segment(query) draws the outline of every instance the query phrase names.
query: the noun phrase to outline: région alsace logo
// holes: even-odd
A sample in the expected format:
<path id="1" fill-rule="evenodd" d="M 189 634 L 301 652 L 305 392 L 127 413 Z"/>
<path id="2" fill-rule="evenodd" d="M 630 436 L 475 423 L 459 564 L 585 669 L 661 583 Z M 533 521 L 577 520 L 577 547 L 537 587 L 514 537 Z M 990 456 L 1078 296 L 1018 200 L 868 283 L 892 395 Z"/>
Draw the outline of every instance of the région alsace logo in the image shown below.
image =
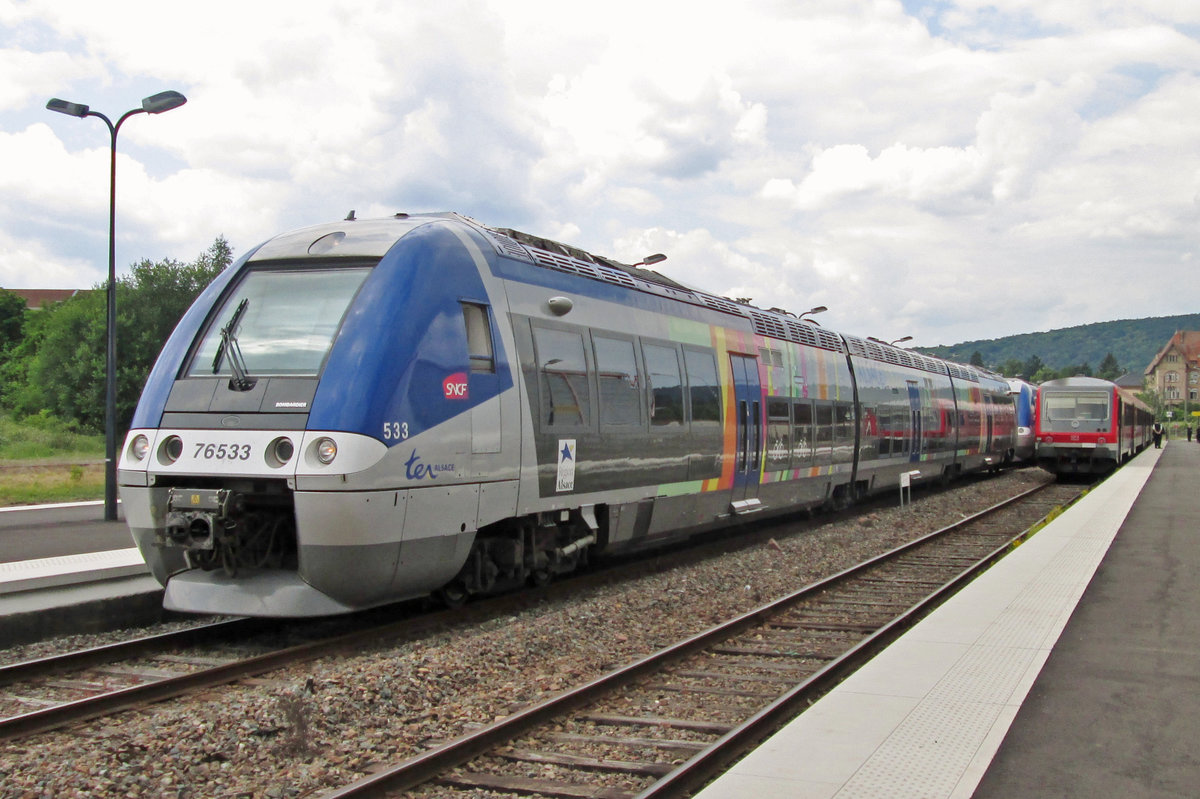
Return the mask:
<path id="1" fill-rule="evenodd" d="M 443 382 L 444 395 L 446 399 L 455 400 L 468 400 L 468 388 L 467 375 L 464 371 L 448 376 Z"/>

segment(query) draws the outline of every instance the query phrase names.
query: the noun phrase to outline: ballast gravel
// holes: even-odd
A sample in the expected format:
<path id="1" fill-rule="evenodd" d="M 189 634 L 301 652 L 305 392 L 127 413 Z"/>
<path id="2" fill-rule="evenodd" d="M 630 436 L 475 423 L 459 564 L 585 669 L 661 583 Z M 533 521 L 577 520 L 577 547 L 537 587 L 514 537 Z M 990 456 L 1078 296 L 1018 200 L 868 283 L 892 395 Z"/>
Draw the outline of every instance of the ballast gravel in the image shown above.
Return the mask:
<path id="1" fill-rule="evenodd" d="M 965 480 L 950 492 L 917 492 L 908 507 L 884 506 L 851 519 L 804 526 L 802 533 L 780 533 L 763 544 L 583 591 L 566 599 L 536 603 L 517 614 L 479 624 L 459 624 L 414 641 L 315 660 L 296 667 L 61 730 L 0 745 L 0 797 L 26 799 L 85 797 L 269 798 L 317 796 L 651 652 L 1000 501 L 1052 477 L 1036 469 L 1021 469 L 984 479 Z M 0 653 L 0 660 L 10 662 L 104 642 L 104 636 L 74 636 Z"/>

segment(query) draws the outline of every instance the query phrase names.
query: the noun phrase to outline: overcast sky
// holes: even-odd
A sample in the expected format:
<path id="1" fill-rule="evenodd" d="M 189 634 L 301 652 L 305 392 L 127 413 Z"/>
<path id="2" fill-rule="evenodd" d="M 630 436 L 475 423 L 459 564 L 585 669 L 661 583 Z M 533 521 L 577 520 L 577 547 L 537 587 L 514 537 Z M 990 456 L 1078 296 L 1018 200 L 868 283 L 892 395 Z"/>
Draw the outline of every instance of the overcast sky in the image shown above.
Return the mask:
<path id="1" fill-rule="evenodd" d="M 928 346 L 1119 319 L 1200 311 L 1200 2 L 1193 0 L 783 0 L 725 3 L 633 1 L 460 0 L 317 3 L 306 0 L 213 0 L 185 4 L 123 0 L 0 0 L 0 287 L 87 288 L 104 281 L 107 267 L 109 141 L 104 122 L 48 112 L 51 96 L 86 104 L 115 120 L 147 96 L 171 88 L 188 96 L 187 105 L 162 115 L 132 117 L 119 131 L 117 271 L 143 258 L 192 260 L 223 234 L 239 254 L 278 232 L 346 217 L 451 210 L 628 261 L 664 251 L 663 273 L 705 291 L 799 312 L 825 304 L 824 326 Z"/>

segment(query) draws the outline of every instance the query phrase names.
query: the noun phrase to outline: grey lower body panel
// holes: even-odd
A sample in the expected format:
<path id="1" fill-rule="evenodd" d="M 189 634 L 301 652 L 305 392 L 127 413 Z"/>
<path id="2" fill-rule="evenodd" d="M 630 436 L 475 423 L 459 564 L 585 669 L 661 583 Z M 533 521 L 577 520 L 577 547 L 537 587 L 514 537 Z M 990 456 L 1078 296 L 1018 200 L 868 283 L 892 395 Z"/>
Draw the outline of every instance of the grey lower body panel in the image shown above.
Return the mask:
<path id="1" fill-rule="evenodd" d="M 341 603 L 304 582 L 297 573 L 288 571 L 266 571 L 252 575 L 240 575 L 233 579 L 222 573 L 191 570 L 174 575 L 167 583 L 163 604 L 167 610 L 220 614 L 277 617 L 306 617 L 342 614 L 362 609 Z"/>

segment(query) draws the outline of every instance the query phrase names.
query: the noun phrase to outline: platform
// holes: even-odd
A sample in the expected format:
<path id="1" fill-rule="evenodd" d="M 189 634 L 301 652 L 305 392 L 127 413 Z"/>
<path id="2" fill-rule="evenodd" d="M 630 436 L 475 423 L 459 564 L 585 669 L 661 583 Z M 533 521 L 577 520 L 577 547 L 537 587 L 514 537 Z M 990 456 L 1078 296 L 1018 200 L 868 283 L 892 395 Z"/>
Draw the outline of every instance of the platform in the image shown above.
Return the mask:
<path id="1" fill-rule="evenodd" d="M 56 635 L 93 632 L 150 623 L 163 618 L 162 590 L 131 541 L 124 521 L 102 522 L 102 503 L 69 503 L 65 504 L 0 509 L 0 640 L 6 645 L 29 642 Z M 20 559 L 20 553 L 64 553 Z"/>
<path id="2" fill-rule="evenodd" d="M 1200 545 L 1200 445 L 1172 441 L 1166 448 L 1142 453 L 941 607 L 699 794 L 700 799 L 813 799 L 861 797 L 1193 796 L 1200 773 L 1200 690 Z M 1187 694 L 1173 710 L 1171 697 Z"/>

